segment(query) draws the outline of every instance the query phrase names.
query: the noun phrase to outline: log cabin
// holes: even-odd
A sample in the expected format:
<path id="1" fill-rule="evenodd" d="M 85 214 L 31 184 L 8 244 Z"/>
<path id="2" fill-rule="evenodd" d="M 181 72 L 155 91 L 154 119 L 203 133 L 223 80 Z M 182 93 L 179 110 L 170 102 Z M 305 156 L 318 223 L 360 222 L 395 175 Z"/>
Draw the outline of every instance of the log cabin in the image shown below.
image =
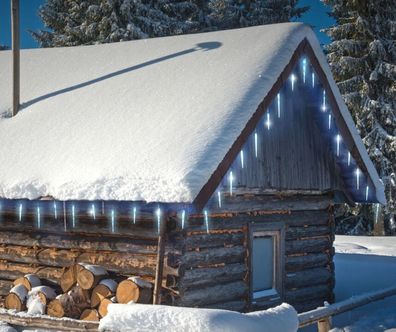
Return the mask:
<path id="1" fill-rule="evenodd" d="M 155 281 L 154 302 L 172 305 L 250 311 L 273 306 L 285 300 L 301 312 L 333 300 L 334 274 L 334 208 L 336 204 L 385 203 L 383 187 L 333 79 L 320 45 L 309 27 L 297 22 L 240 29 L 98 45 L 61 48 L 22 50 L 21 55 L 21 110 L 15 118 L 7 115 L 11 105 L 11 52 L 0 53 L 0 156 L 0 295 L 6 295 L 14 279 L 30 272 L 56 282 L 65 267 L 77 262 L 99 264 L 107 269 L 127 276 L 138 275 Z"/>

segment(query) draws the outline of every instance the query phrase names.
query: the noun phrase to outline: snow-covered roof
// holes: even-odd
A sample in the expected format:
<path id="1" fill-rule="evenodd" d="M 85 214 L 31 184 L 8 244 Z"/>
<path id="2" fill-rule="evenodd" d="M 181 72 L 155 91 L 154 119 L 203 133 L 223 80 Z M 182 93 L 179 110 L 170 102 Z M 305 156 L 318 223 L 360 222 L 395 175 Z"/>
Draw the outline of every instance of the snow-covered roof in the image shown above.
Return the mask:
<path id="1" fill-rule="evenodd" d="M 24 50 L 21 54 L 21 102 L 23 109 L 16 117 L 0 119 L 0 196 L 8 198 L 36 198 L 42 196 L 52 196 L 58 199 L 144 200 L 150 202 L 192 202 L 210 177 L 289 61 L 297 47 L 304 38 L 310 43 L 329 80 L 345 120 L 376 188 L 378 201 L 384 201 L 383 188 L 333 80 L 318 41 L 309 27 L 297 22 L 232 30 L 90 46 Z M 2 51 L 0 57 L 0 113 L 9 110 L 11 105 L 11 51 Z"/>

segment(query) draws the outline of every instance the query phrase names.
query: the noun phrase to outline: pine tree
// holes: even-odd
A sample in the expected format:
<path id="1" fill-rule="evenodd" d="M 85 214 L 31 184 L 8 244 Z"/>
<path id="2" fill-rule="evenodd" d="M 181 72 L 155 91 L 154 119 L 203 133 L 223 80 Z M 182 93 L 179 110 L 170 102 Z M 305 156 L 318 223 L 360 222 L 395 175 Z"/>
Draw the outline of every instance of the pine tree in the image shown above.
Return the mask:
<path id="1" fill-rule="evenodd" d="M 310 7 L 305 7 L 297 8 L 298 0 L 209 0 L 209 6 L 210 10 L 209 17 L 211 25 L 219 29 L 226 29 L 275 23 L 286 22 L 296 17 L 300 17 Z"/>
<path id="2" fill-rule="evenodd" d="M 145 38 L 198 32 L 288 21 L 292 18 L 301 15 L 308 7 L 297 8 L 297 0 L 245 0 L 241 1 L 227 0 L 161 0 L 157 1 L 147 0 L 49 0 L 39 9 L 39 14 L 45 26 L 50 29 L 31 32 L 42 47 L 70 46 L 112 42 Z"/>
<path id="3" fill-rule="evenodd" d="M 49 0 L 39 9 L 39 14 L 45 26 L 50 29 L 31 33 L 42 47 L 70 46 L 112 42 L 151 37 L 172 35 L 198 31 L 201 24 L 199 20 L 203 18 L 201 1 L 162 0 L 158 1 L 144 0 Z"/>
<path id="4" fill-rule="evenodd" d="M 337 25 L 326 30 L 332 41 L 327 47 L 328 58 L 335 79 L 349 109 L 352 113 L 363 140 L 385 186 L 385 191 L 388 203 L 384 210 L 384 219 L 389 233 L 394 232 L 395 228 L 394 218 L 396 210 L 396 70 L 396 5 L 395 0 L 323 0 L 332 7 L 331 15 L 336 19 Z M 373 212 L 369 213 L 363 207 L 357 211 L 360 217 L 366 217 L 366 223 L 372 221 Z"/>

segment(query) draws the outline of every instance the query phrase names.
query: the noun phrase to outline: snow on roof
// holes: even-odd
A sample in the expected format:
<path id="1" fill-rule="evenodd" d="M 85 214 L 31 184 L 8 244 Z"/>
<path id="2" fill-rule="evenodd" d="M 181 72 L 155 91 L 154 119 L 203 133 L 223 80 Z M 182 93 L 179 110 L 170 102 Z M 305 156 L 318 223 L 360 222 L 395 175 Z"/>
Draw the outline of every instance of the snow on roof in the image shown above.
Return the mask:
<path id="1" fill-rule="evenodd" d="M 345 118 L 377 189 L 377 199 L 383 200 L 383 191 L 376 172 L 369 159 L 351 118 L 333 81 L 323 53 L 311 29 L 300 23 L 279 24 L 199 34 L 141 40 L 101 45 L 61 48 L 24 50 L 21 54 L 21 101 L 23 109 L 15 118 L 0 118 L 0 197 L 36 199 L 41 196 L 52 196 L 58 199 L 144 200 L 150 202 L 192 202 L 212 174 L 289 61 L 298 44 L 305 38 L 309 41 L 326 72 Z M 9 110 L 11 105 L 11 51 L 2 51 L 0 55 L 0 113 Z"/>

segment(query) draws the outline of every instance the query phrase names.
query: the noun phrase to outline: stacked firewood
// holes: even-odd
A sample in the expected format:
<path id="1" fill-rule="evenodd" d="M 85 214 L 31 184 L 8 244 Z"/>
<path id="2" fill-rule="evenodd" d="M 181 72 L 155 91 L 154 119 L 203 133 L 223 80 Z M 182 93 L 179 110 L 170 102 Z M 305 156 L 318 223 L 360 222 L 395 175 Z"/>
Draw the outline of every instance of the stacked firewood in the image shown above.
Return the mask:
<path id="1" fill-rule="evenodd" d="M 32 314 L 46 314 L 53 317 L 67 317 L 84 320 L 97 321 L 107 314 L 107 308 L 110 303 L 151 303 L 153 287 L 152 283 L 139 277 L 132 277 L 126 278 L 122 276 L 111 273 L 101 266 L 79 263 L 66 268 L 60 279 L 59 284 L 38 277 L 34 274 L 29 274 L 14 281 L 14 286 L 10 291 L 5 300 L 5 308 L 20 311 L 26 311 Z"/>

